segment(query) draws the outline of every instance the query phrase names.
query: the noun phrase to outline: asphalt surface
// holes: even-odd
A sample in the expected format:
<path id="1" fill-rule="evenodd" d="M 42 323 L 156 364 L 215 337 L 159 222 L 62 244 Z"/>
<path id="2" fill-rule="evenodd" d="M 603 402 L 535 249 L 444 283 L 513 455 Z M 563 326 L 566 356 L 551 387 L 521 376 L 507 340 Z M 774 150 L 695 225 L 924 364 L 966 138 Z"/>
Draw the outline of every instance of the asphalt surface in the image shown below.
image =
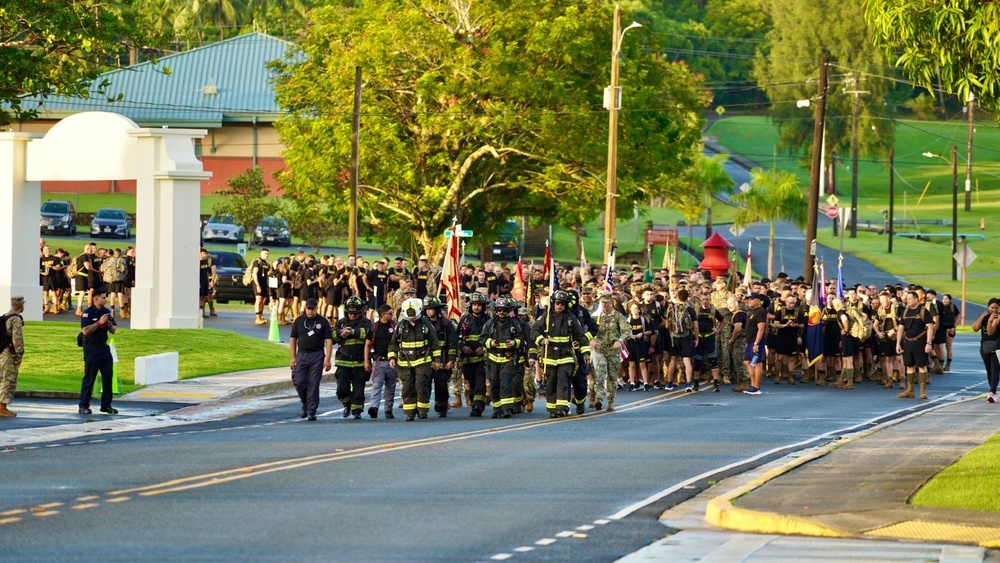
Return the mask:
<path id="1" fill-rule="evenodd" d="M 468 408 L 456 409 L 449 418 L 422 421 L 342 419 L 330 384 L 325 385 L 319 422 L 310 423 L 297 418 L 297 401 L 287 390 L 229 405 L 227 414 L 210 419 L 176 416 L 172 426 L 128 432 L 97 432 L 94 425 L 110 427 L 120 419 L 155 420 L 128 412 L 76 425 L 92 431 L 78 437 L 14 446 L 1 455 L 5 475 L 17 476 L 0 482 L 0 518 L 19 518 L 0 525 L 5 558 L 32 560 L 61 558 L 171 560 L 251 559 L 394 560 L 422 561 L 499 559 L 610 561 L 639 552 L 673 532 L 658 521 L 663 511 L 689 500 L 716 482 L 803 449 L 820 445 L 931 403 L 896 399 L 895 392 L 866 383 L 853 392 L 809 385 L 774 385 L 768 382 L 760 398 L 733 393 L 620 393 L 616 413 L 595 413 L 553 421 L 540 411 L 506 420 L 468 418 Z M 951 374 L 934 379 L 932 398 L 973 396 L 984 388 L 971 337 L 966 336 Z"/>

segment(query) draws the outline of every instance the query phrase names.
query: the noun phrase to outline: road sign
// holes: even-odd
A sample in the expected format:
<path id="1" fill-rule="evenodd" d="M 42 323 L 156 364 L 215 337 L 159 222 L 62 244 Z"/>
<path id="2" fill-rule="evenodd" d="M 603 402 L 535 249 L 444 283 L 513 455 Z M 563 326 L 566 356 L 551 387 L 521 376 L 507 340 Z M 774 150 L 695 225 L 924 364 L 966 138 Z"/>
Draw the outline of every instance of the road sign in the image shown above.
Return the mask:
<path id="1" fill-rule="evenodd" d="M 835 194 L 831 194 L 826 200 L 829 206 L 835 206 L 839 203 L 839 199 Z"/>
<path id="2" fill-rule="evenodd" d="M 834 219 L 838 217 L 839 213 L 839 207 L 832 205 L 827 208 L 826 214 L 828 218 Z"/>
<path id="3" fill-rule="evenodd" d="M 966 268 L 971 265 L 973 261 L 978 257 L 971 248 L 966 247 L 964 250 L 961 249 L 952 256 L 957 262 L 960 267 Z M 963 265 L 963 258 L 965 263 Z"/>
<path id="4" fill-rule="evenodd" d="M 739 239 L 746 229 L 742 227 L 737 227 L 735 224 L 730 227 L 729 232 L 735 237 Z"/>
<path id="5" fill-rule="evenodd" d="M 664 245 L 674 247 L 678 246 L 678 230 L 670 228 L 672 229 L 647 229 L 645 232 L 645 243 L 647 246 L 652 245 Z"/>
<path id="6" fill-rule="evenodd" d="M 459 230 L 457 235 L 461 238 L 468 238 L 473 236 L 473 230 Z M 452 237 L 452 231 L 450 228 L 445 230 L 444 237 Z"/>

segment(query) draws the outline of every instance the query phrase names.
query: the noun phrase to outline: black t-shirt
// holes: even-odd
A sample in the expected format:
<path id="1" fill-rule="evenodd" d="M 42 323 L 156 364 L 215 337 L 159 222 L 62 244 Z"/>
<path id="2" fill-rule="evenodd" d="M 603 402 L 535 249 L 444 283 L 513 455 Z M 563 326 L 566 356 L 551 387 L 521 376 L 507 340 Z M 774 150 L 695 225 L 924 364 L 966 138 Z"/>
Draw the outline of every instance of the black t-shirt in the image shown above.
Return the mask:
<path id="1" fill-rule="evenodd" d="M 265 260 L 261 258 L 257 258 L 252 262 L 251 271 L 253 271 L 253 268 L 257 268 L 257 273 L 256 277 L 259 285 L 264 288 L 268 288 L 267 279 L 271 268 L 269 263 Z"/>
<path id="2" fill-rule="evenodd" d="M 111 313 L 106 307 L 98 308 L 91 306 L 83 311 L 81 318 L 81 329 L 97 323 L 103 315 L 108 314 L 110 317 Z M 99 328 L 84 337 L 85 346 L 97 346 L 106 344 L 108 339 L 109 328 Z M 111 317 L 111 324 L 116 324 L 113 317 Z"/>
<path id="3" fill-rule="evenodd" d="M 368 272 L 366 275 L 368 281 L 368 285 L 383 303 L 385 302 L 387 282 L 388 282 L 388 272 L 376 269 Z"/>
<path id="4" fill-rule="evenodd" d="M 742 310 L 738 310 L 733 314 L 732 319 L 732 324 L 735 330 L 735 324 L 741 324 L 741 333 L 744 337 L 746 335 L 747 327 L 747 316 L 746 312 Z"/>
<path id="5" fill-rule="evenodd" d="M 324 317 L 318 315 L 311 319 L 305 315 L 301 315 L 295 319 L 292 327 L 290 337 L 296 339 L 296 345 L 297 351 L 306 353 L 320 351 L 324 350 L 325 342 L 328 339 L 332 340 L 332 328 L 328 320 Z"/>
<path id="6" fill-rule="evenodd" d="M 752 309 L 747 313 L 748 319 L 747 325 L 745 328 L 748 342 L 755 342 L 757 338 L 758 325 L 766 323 L 766 313 L 764 308 L 761 307 L 756 309 Z"/>
<path id="7" fill-rule="evenodd" d="M 389 349 L 389 345 L 394 334 L 395 326 L 393 322 L 383 323 L 379 320 L 373 324 L 373 350 L 375 355 L 381 359 L 385 359 L 388 355 Z"/>
<path id="8" fill-rule="evenodd" d="M 40 274 L 46 276 L 51 276 L 55 273 L 52 269 L 56 264 L 61 264 L 61 261 L 55 256 L 51 255 L 46 257 L 44 256 L 40 257 Z"/>
<path id="9" fill-rule="evenodd" d="M 701 307 L 697 312 L 697 331 L 700 337 L 702 335 L 707 335 L 713 332 L 716 325 L 723 320 L 722 314 L 717 310 L 711 307 Z"/>
<path id="10" fill-rule="evenodd" d="M 486 272 L 486 281 L 489 295 L 496 295 L 498 292 L 498 279 L 497 275 L 493 272 Z"/>
<path id="11" fill-rule="evenodd" d="M 917 305 L 917 307 L 904 309 L 900 323 L 903 327 L 905 339 L 917 340 L 927 328 L 927 325 L 933 324 L 933 319 L 931 313 L 925 307 Z"/>
<path id="12" fill-rule="evenodd" d="M 87 266 L 87 264 L 91 262 L 91 255 L 84 253 L 75 258 L 77 270 L 77 276 L 81 276 L 86 277 L 90 275 L 90 272 Z"/>
<path id="13" fill-rule="evenodd" d="M 427 295 L 427 282 L 430 274 L 429 270 L 424 271 L 417 268 L 413 269 L 412 277 L 415 284 L 414 286 L 416 290 L 416 296 L 421 299 Z"/>
<path id="14" fill-rule="evenodd" d="M 207 285 L 211 277 L 211 272 L 213 264 L 214 264 L 211 257 L 207 257 L 200 260 L 199 273 L 199 280 L 202 285 Z"/>

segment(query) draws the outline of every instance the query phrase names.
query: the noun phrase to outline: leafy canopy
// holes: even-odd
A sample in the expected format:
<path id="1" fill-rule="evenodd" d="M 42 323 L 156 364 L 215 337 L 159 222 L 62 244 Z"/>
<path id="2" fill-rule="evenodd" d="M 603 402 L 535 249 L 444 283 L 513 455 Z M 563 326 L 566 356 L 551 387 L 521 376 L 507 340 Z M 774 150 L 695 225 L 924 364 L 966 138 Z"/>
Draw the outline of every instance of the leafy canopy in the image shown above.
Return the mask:
<path id="1" fill-rule="evenodd" d="M 45 98 L 54 95 L 88 97 L 90 88 L 100 74 L 117 66 L 120 59 L 127 58 L 129 48 L 141 49 L 150 44 L 151 38 L 143 27 L 130 25 L 130 3 L 109 2 L 105 0 L 32 0 L 0 3 L 0 83 L 0 125 L 7 125 L 10 121 L 34 118 L 37 107 L 22 107 L 21 97 Z M 101 94 L 107 82 L 95 84 Z"/>
<path id="2" fill-rule="evenodd" d="M 278 101 L 288 113 L 275 125 L 284 144 L 287 171 L 279 177 L 286 194 L 318 196 L 335 207 L 347 205 L 355 65 L 363 68 L 359 203 L 366 227 L 389 246 L 440 257 L 444 230 L 456 219 L 487 241 L 506 217 L 524 214 L 571 226 L 592 219 L 603 209 L 607 147 L 607 112 L 600 106 L 610 70 L 611 7 L 586 0 L 514 1 L 414 0 L 400 3 L 368 3 L 362 8 L 331 6 L 315 10 L 298 51 L 289 60 L 275 65 Z M 633 202 L 644 202 L 656 194 L 658 176 L 679 174 L 691 164 L 700 139 L 701 112 L 707 99 L 698 79 L 684 65 L 665 62 L 656 53 L 654 41 L 640 29 L 629 33 L 622 46 L 621 83 L 624 90 L 619 141 L 619 210 L 629 214 Z M 343 208 L 329 210 L 330 216 L 343 216 Z"/>
<path id="3" fill-rule="evenodd" d="M 899 66 L 908 77 L 929 90 L 934 90 L 937 84 L 963 102 L 973 93 L 981 106 L 995 111 L 1000 93 L 1000 75 L 996 72 L 1000 59 L 1000 3 L 993 1 L 965 0 L 864 0 L 865 17 L 873 33 L 873 42 L 884 51 L 888 60 Z"/>

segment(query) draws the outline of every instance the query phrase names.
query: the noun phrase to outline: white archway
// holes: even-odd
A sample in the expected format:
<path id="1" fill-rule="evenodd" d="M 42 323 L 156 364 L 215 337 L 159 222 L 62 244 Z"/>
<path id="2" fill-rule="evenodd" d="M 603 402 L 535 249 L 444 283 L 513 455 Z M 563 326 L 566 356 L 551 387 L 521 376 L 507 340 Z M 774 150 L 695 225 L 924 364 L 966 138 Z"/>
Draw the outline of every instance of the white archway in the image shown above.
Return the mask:
<path id="1" fill-rule="evenodd" d="M 0 308 L 6 309 L 10 296 L 20 294 L 26 297 L 25 319 L 42 319 L 42 297 L 37 274 L 38 259 L 37 244 L 42 181 L 135 179 L 137 188 L 137 257 L 136 286 L 133 291 L 131 327 L 139 329 L 162 328 L 195 328 L 199 326 L 198 296 L 200 182 L 211 176 L 195 156 L 194 139 L 205 137 L 207 130 L 141 128 L 124 116 L 108 112 L 83 112 L 64 119 L 43 136 L 23 133 L 0 133 L 0 233 L 6 232 L 10 245 L 0 245 Z"/>

